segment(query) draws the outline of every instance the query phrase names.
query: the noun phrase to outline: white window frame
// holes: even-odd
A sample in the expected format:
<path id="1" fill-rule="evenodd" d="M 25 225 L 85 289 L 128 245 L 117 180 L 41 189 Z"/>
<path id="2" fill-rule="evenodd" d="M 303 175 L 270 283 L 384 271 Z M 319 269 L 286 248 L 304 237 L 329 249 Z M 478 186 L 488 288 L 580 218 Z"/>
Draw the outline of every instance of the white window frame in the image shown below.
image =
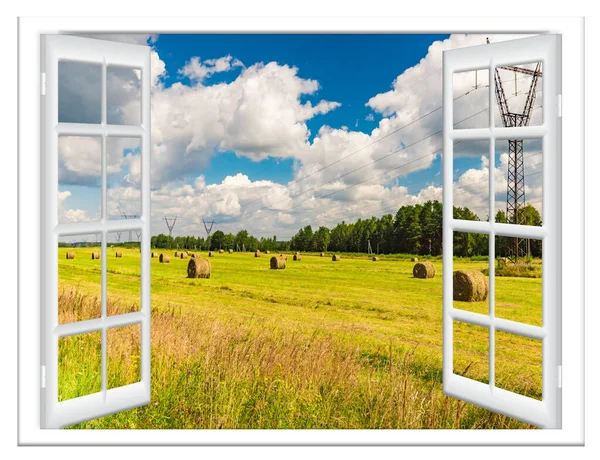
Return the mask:
<path id="1" fill-rule="evenodd" d="M 459 49 L 444 51 L 443 62 L 443 184 L 443 274 L 443 388 L 445 394 L 455 397 L 543 428 L 561 428 L 561 288 L 562 284 L 561 243 L 561 147 L 561 125 L 558 111 L 561 92 L 560 36 L 550 34 Z M 505 139 L 541 139 L 543 148 L 543 225 L 539 227 L 499 223 L 495 222 L 495 174 L 489 174 L 489 222 L 459 220 L 453 218 L 453 168 L 454 142 L 484 139 L 489 142 L 489 171 L 495 171 L 496 142 Z M 543 325 L 539 327 L 495 317 L 495 235 L 543 240 L 542 301 Z M 496 127 L 495 114 L 495 71 L 497 66 L 525 64 L 542 61 L 543 73 L 543 123 L 539 126 L 515 127 Z M 489 235 L 489 314 L 485 315 L 458 309 L 453 307 L 453 232 L 469 232 Z M 495 387 L 495 331 L 507 332 L 542 341 L 542 400 L 537 400 Z M 489 69 L 489 124 L 487 128 L 458 130 L 453 128 L 453 77 L 455 73 L 478 69 Z M 453 325 L 455 321 L 485 327 L 489 332 L 489 385 L 453 373 Z"/>
<path id="2" fill-rule="evenodd" d="M 572 204 L 563 209 L 563 232 L 574 236 L 571 246 L 563 251 L 563 263 L 570 268 L 563 273 L 563 283 L 574 287 L 562 301 L 570 309 L 563 319 L 563 427 L 559 430 L 299 430 L 264 431 L 256 430 L 224 431 L 160 430 L 41 430 L 39 425 L 40 333 L 40 272 L 32 272 L 21 262 L 18 272 L 18 309 L 6 311 L 9 321 L 18 322 L 18 376 L 19 396 L 18 441 L 20 445 L 110 444 L 125 445 L 135 444 L 244 445 L 308 443 L 312 444 L 469 445 L 581 445 L 584 441 L 584 256 L 584 168 L 584 65 L 584 18 L 570 17 L 521 18 L 477 17 L 295 18 L 243 18 L 192 17 L 182 18 L 156 17 L 136 17 L 133 9 L 128 17 L 95 18 L 33 17 L 19 18 L 19 184 L 19 260 L 24 261 L 39 258 L 41 227 L 41 192 L 38 182 L 30 179 L 41 177 L 39 128 L 39 52 L 40 34 L 70 31 L 81 33 L 156 33 L 289 32 L 308 32 L 371 33 L 375 31 L 405 33 L 488 33 L 493 30 L 511 33 L 560 33 L 563 40 L 563 136 L 569 138 L 570 159 L 562 165 L 562 202 Z M 9 191 L 17 187 L 17 177 L 7 177 L 5 182 Z M 10 279 L 17 285 L 17 274 L 8 273 Z M 589 372 L 586 377 L 591 385 L 593 373 Z M 590 281 L 586 289 L 594 288 Z"/>
<path id="3" fill-rule="evenodd" d="M 42 225 L 42 250 L 41 345 L 41 427 L 46 428 L 59 428 L 150 403 L 150 179 L 150 47 L 118 43 L 66 35 L 43 35 L 42 39 L 41 81 L 42 141 L 41 145 L 43 206 Z M 102 153 L 101 194 L 101 220 L 94 222 L 58 223 L 58 154 L 59 136 L 100 136 Z M 58 324 L 58 241 L 61 236 L 83 235 L 92 233 L 101 234 L 101 282 L 101 317 L 67 324 Z M 107 316 L 106 291 L 107 235 L 110 231 L 141 230 L 141 311 L 114 316 Z M 142 168 L 141 181 L 141 213 L 139 218 L 127 220 L 108 220 L 106 196 L 107 188 L 107 161 L 106 146 L 108 137 L 134 137 L 140 139 Z M 61 337 L 100 331 L 102 338 L 102 388 L 100 392 L 58 402 L 58 342 Z M 60 60 L 99 64 L 102 70 L 101 124 L 73 123 L 60 123 L 58 119 L 58 68 Z M 107 390 L 107 360 L 106 342 L 108 328 L 140 324 L 141 377 L 139 382 Z M 141 69 L 141 126 L 107 125 L 107 92 L 106 75 L 108 65 Z"/>

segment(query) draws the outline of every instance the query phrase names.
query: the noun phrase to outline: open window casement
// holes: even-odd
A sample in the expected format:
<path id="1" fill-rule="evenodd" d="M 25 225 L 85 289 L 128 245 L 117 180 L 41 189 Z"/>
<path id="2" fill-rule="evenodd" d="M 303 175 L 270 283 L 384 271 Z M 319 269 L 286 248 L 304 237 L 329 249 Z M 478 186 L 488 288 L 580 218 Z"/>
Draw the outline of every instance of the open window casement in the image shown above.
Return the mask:
<path id="1" fill-rule="evenodd" d="M 561 163 L 560 146 L 561 134 L 560 111 L 561 77 L 560 56 L 561 46 L 560 35 L 542 35 L 528 38 L 446 51 L 443 58 L 443 176 L 444 180 L 443 203 L 443 387 L 444 393 L 468 402 L 544 428 L 561 428 Z M 454 145 L 459 142 L 478 141 L 489 141 L 489 171 L 495 171 L 495 152 L 507 144 L 540 139 L 544 156 L 542 208 L 544 212 L 541 226 L 527 225 L 516 220 L 499 223 L 494 220 L 498 207 L 507 206 L 507 215 L 511 212 L 510 180 L 515 187 L 514 202 L 518 207 L 526 186 L 518 177 L 519 161 L 513 165 L 517 175 L 511 178 L 510 161 L 508 203 L 497 206 L 495 197 L 499 193 L 496 174 L 489 174 L 489 221 L 467 221 L 455 219 L 453 215 L 453 197 Z M 527 324 L 498 317 L 495 308 L 495 236 L 511 238 L 516 242 L 533 239 L 542 241 L 542 326 Z M 489 310 L 487 315 L 464 310 L 454 302 L 453 269 L 453 237 L 456 232 L 486 234 L 489 238 Z M 538 400 L 497 387 L 497 334 L 507 334 L 541 341 L 542 359 L 542 397 Z M 456 73 L 483 69 L 489 73 L 489 118 L 487 127 L 472 129 L 455 129 L 453 117 L 453 78 Z M 455 373 L 453 368 L 454 352 L 453 326 L 457 323 L 486 327 L 489 339 L 488 383 L 479 382 Z M 529 126 L 530 99 L 517 111 L 506 110 L 502 105 L 503 93 L 496 69 L 505 69 L 515 73 L 522 72 L 532 76 L 541 68 L 543 97 L 542 118 Z M 524 93 L 535 94 L 535 84 L 523 88 Z M 541 63 L 533 70 L 523 70 L 530 63 Z M 519 247 L 515 246 L 515 253 L 518 261 Z M 513 209 L 514 215 L 519 216 L 518 209 Z M 499 110 L 493 110 L 497 101 Z"/>
<path id="2" fill-rule="evenodd" d="M 59 428 L 150 403 L 150 147 L 150 47 L 61 35 L 44 35 L 41 42 L 42 95 L 41 99 L 42 153 L 42 245 L 41 354 L 41 427 L 46 428 Z M 101 240 L 101 254 L 98 269 L 101 273 L 101 310 L 96 318 L 70 322 L 59 321 L 58 293 L 58 243 L 61 238 L 82 236 L 95 233 Z M 59 207 L 59 141 L 62 136 L 94 138 L 100 147 L 99 164 L 91 166 L 97 168 L 101 193 L 100 211 L 96 220 L 70 223 L 59 223 L 58 215 Z M 139 236 L 141 257 L 140 302 L 139 311 L 113 315 L 107 314 L 107 235 L 111 232 L 136 232 Z M 141 197 L 140 214 L 126 220 L 110 220 L 107 211 L 107 143 L 124 138 L 136 138 L 139 142 L 141 169 L 139 187 Z M 97 334 L 101 360 L 101 378 L 96 391 L 86 395 L 59 401 L 59 341 L 65 338 L 77 338 L 87 334 Z M 87 110 L 86 100 L 61 101 L 59 95 L 60 67 L 65 65 L 88 65 L 97 70 L 99 83 L 91 97 L 98 102 L 97 118 L 89 117 L 82 122 L 61 118 L 59 104 L 67 103 Z M 113 388 L 107 385 L 107 336 L 113 331 L 134 325 L 139 328 L 139 382 Z M 107 84 L 111 72 L 130 71 L 138 77 L 141 100 L 136 122 L 128 125 L 119 124 L 108 103 Z M 85 75 L 76 73 L 72 85 L 86 84 Z M 83 380 L 86 372 L 85 365 L 79 375 Z"/>

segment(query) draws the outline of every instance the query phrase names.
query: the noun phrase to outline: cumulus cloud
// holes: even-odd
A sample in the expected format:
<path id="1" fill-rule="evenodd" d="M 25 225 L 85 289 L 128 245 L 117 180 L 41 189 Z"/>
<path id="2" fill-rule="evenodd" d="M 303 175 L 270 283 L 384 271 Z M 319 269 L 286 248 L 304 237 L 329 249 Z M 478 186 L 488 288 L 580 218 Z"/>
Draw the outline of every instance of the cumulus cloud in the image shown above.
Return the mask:
<path id="1" fill-rule="evenodd" d="M 320 88 L 318 81 L 299 76 L 299 69 L 275 62 L 253 64 L 247 67 L 230 55 L 214 59 L 191 58 L 180 70 L 168 69 L 190 80 L 190 85 L 179 82 L 165 88 L 166 67 L 156 50 L 152 51 L 152 198 L 154 232 L 163 227 L 162 215 L 177 215 L 181 218 L 174 233 L 202 234 L 201 218 L 215 218 L 226 231 L 246 228 L 258 232 L 291 232 L 303 224 L 332 225 L 343 219 L 350 220 L 393 211 L 402 205 L 442 198 L 441 185 L 432 181 L 437 176 L 441 146 L 441 71 L 443 50 L 485 43 L 485 36 L 459 34 L 431 45 L 426 56 L 415 66 L 404 71 L 391 84 L 391 89 L 374 95 L 364 104 L 382 117 L 371 132 L 322 125 L 312 140 L 306 121 L 341 107 L 339 102 L 314 99 Z M 202 172 L 214 156 L 227 151 L 257 162 L 266 158 L 293 158 L 293 180 L 284 184 L 266 180 L 253 181 L 235 170 L 218 184 L 208 184 Z M 454 122 L 465 120 L 458 127 L 472 127 L 487 121 L 487 71 L 457 75 L 454 82 L 455 99 Z M 474 188 L 489 171 L 486 148 L 468 149 L 456 148 L 455 155 L 481 159 L 481 165 L 461 172 L 455 186 L 462 193 L 461 203 L 486 207 L 485 188 Z M 113 200 L 131 198 L 139 187 L 140 160 L 133 153 L 121 154 L 108 162 L 124 176 L 122 182 L 111 191 Z M 416 193 L 407 192 L 414 172 L 431 169 L 431 182 Z M 206 84 L 211 75 L 237 68 L 242 71 L 229 83 Z M 528 79 L 519 80 L 517 89 L 507 76 L 506 92 L 519 91 L 510 104 L 522 104 Z M 504 152 L 494 173 L 498 176 L 497 194 L 506 189 L 506 156 Z M 90 164 L 70 161 L 67 171 L 89 177 Z M 121 86 L 123 104 L 130 100 L 124 89 L 131 88 L 131 76 L 125 76 L 117 82 Z M 537 183 L 527 182 L 528 197 L 539 193 Z M 509 35 L 489 35 L 492 42 L 517 38 Z M 536 111 L 532 123 L 538 122 L 542 111 Z M 132 117 L 123 109 L 122 120 Z M 371 112 L 364 120 L 375 121 Z"/>
<path id="2" fill-rule="evenodd" d="M 209 59 L 201 61 L 200 57 L 192 57 L 183 68 L 178 70 L 179 74 L 189 78 L 191 82 L 202 83 L 204 79 L 209 77 L 216 73 L 222 72 L 226 72 L 236 67 L 244 67 L 243 62 L 228 55 L 217 59 Z"/>
<path id="3" fill-rule="evenodd" d="M 258 63 L 246 68 L 233 82 L 207 86 L 199 85 L 189 86 L 178 83 L 154 93 L 152 117 L 153 159 L 152 171 L 154 184 L 178 179 L 206 167 L 213 156 L 224 151 L 231 151 L 256 161 L 269 157 L 283 158 L 300 156 L 307 149 L 309 132 L 306 121 L 317 115 L 326 113 L 338 107 L 340 103 L 323 100 L 314 105 L 309 101 L 302 103 L 299 99 L 304 95 L 312 95 L 318 90 L 317 81 L 300 78 L 297 74 L 298 69 L 272 62 L 267 64 Z"/>
<path id="4" fill-rule="evenodd" d="M 58 200 L 58 219 L 59 223 L 69 223 L 82 222 L 94 220 L 97 220 L 99 216 L 97 215 L 93 218 L 89 216 L 87 210 L 77 209 L 72 209 L 65 206 L 65 202 L 71 195 L 71 191 L 59 191 L 57 196 Z"/>

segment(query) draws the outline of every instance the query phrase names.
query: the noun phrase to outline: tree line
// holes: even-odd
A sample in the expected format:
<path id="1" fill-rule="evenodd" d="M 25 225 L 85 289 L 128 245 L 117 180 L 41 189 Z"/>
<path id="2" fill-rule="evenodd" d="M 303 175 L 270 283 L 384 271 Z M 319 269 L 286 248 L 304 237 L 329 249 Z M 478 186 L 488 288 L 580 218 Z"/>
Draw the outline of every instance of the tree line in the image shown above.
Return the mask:
<path id="1" fill-rule="evenodd" d="M 353 223 L 343 221 L 332 228 L 321 226 L 315 230 L 309 225 L 302 228 L 288 241 L 279 241 L 276 236 L 258 239 L 243 229 L 236 234 L 216 230 L 209 238 L 189 236 L 170 237 L 163 234 L 152 236 L 151 244 L 153 248 L 200 250 L 232 249 L 236 251 L 253 251 L 258 250 L 319 252 L 323 251 L 368 253 L 370 244 L 371 252 L 382 254 L 404 253 L 408 254 L 440 256 L 443 248 L 442 235 L 443 209 L 442 203 L 436 200 L 418 204 L 401 206 L 395 214 L 386 214 L 378 218 L 360 219 Z M 460 257 L 485 256 L 489 254 L 488 234 L 454 233 L 454 255 Z M 539 212 L 532 205 L 527 205 L 519 211 L 524 213 L 526 224 L 540 226 L 542 222 Z M 478 215 L 466 207 L 454 207 L 453 213 L 455 219 L 479 221 Z M 507 256 L 508 237 L 496 237 L 496 256 Z M 530 240 L 530 249 L 532 257 L 541 257 L 541 241 Z M 504 211 L 498 211 L 495 222 L 508 223 Z"/>

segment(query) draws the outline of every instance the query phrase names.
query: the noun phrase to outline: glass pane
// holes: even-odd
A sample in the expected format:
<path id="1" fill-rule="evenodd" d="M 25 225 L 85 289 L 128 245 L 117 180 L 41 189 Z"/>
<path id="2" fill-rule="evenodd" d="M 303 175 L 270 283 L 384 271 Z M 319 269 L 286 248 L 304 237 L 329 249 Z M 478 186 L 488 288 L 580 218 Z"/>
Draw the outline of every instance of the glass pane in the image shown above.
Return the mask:
<path id="1" fill-rule="evenodd" d="M 141 138 L 109 137 L 107 142 L 107 219 L 128 219 L 139 218 L 141 211 Z"/>
<path id="2" fill-rule="evenodd" d="M 108 316 L 140 311 L 141 299 L 141 268 L 140 245 L 141 229 L 121 232 L 107 232 L 107 272 L 106 276 L 107 288 L 107 312 Z"/>
<path id="3" fill-rule="evenodd" d="M 102 95 L 102 68 L 101 64 L 95 64 L 78 62 L 60 61 L 58 65 L 58 121 L 62 123 L 86 123 L 101 124 L 102 107 L 101 103 Z"/>
<path id="4" fill-rule="evenodd" d="M 86 320 L 101 318 L 101 234 L 86 234 L 88 235 L 65 236 L 59 237 L 58 250 L 58 323 L 62 324 Z"/>
<path id="5" fill-rule="evenodd" d="M 489 69 L 480 69 L 478 70 L 455 73 L 453 76 L 453 121 L 455 129 L 489 128 Z"/>
<path id="6" fill-rule="evenodd" d="M 138 324 L 127 326 L 107 329 L 107 389 L 123 386 L 141 381 L 141 359 L 140 336 L 141 326 Z"/>
<path id="7" fill-rule="evenodd" d="M 489 314 L 489 303 L 488 299 L 489 291 L 488 273 L 489 269 L 489 235 L 483 234 L 460 232 L 453 232 L 453 248 L 454 252 L 453 267 L 453 284 L 454 308 L 485 314 Z"/>
<path id="8" fill-rule="evenodd" d="M 497 67 L 494 76 L 497 88 L 502 88 L 499 93 L 504 95 L 501 102 L 496 96 L 495 113 L 495 119 L 499 126 L 537 126 L 543 124 L 543 114 L 541 108 L 543 104 L 543 95 L 542 62 L 525 64 L 511 65 Z"/>
<path id="9" fill-rule="evenodd" d="M 524 239 L 496 236 L 495 241 L 496 264 L 495 273 L 495 316 L 510 320 L 542 327 L 542 240 Z M 525 248 L 526 255 L 515 260 L 514 255 L 514 248 L 517 243 Z"/>
<path id="10" fill-rule="evenodd" d="M 455 210 L 455 218 L 463 220 L 476 220 L 487 221 L 489 214 L 489 141 L 459 141 L 454 143 L 454 149 L 453 198 Z"/>
<path id="11" fill-rule="evenodd" d="M 489 383 L 489 332 L 487 328 L 457 321 L 453 321 L 453 373 L 465 377 L 485 383 Z"/>
<path id="12" fill-rule="evenodd" d="M 99 221 L 101 217 L 101 172 L 102 164 L 101 137 L 64 136 L 60 136 L 58 147 L 58 223 L 70 223 L 90 221 Z"/>
<path id="13" fill-rule="evenodd" d="M 496 331 L 495 340 L 495 386 L 513 392 L 536 399 L 542 400 L 542 341 L 520 336 L 506 332 Z"/>
<path id="14" fill-rule="evenodd" d="M 543 174 L 543 160 L 542 139 L 512 140 L 498 139 L 496 143 L 496 173 L 495 177 L 496 207 L 495 222 L 523 225 L 542 226 Z M 525 253 L 525 248 L 520 246 L 519 252 L 522 257 Z"/>
<path id="15" fill-rule="evenodd" d="M 58 400 L 63 401 L 99 392 L 102 390 L 102 348 L 101 331 L 58 338 Z"/>
<path id="16" fill-rule="evenodd" d="M 107 68 L 107 123 L 121 125 L 137 125 L 141 124 L 141 70 L 133 68 L 109 66 Z"/>

